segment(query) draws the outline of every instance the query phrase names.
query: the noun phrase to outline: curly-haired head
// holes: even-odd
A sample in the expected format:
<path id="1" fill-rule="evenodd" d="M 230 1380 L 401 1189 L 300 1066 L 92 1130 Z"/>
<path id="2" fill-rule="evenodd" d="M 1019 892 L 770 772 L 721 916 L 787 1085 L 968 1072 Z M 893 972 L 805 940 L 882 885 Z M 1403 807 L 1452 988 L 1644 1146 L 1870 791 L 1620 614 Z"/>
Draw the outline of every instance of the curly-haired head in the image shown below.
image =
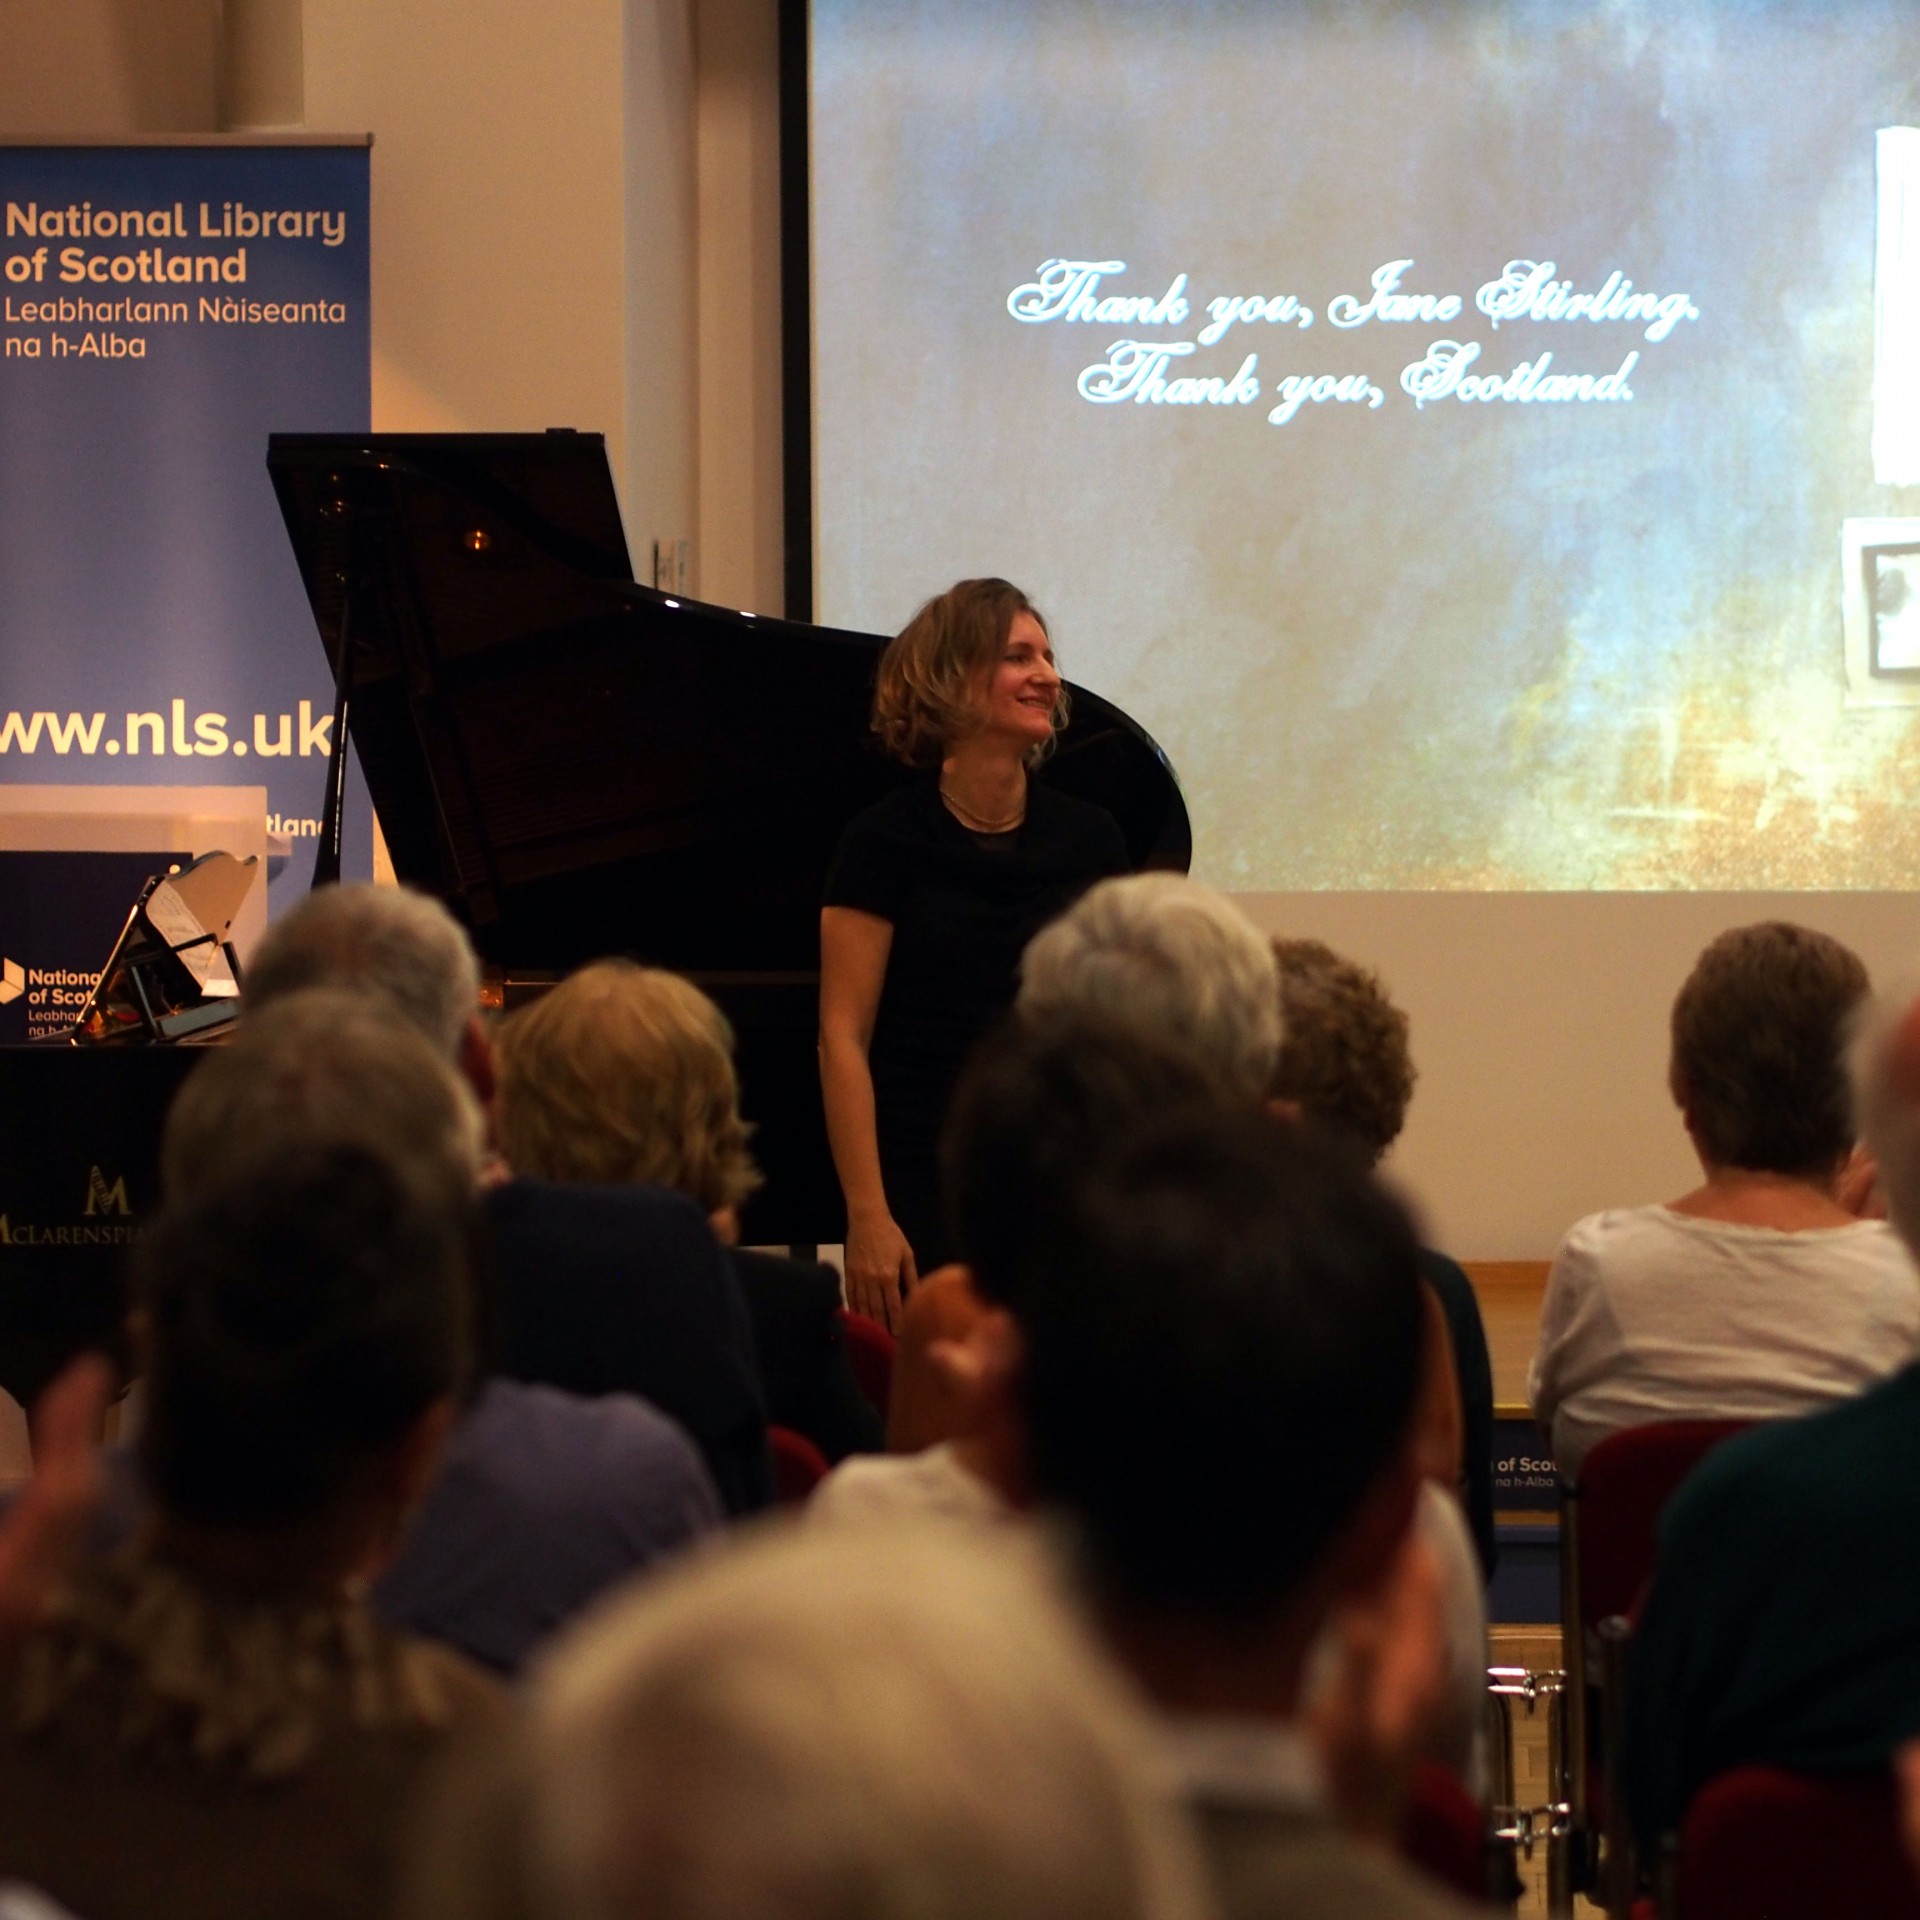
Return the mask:
<path id="1" fill-rule="evenodd" d="M 1047 633 L 1047 623 L 1022 590 L 1001 578 L 965 579 L 924 604 L 884 651 L 878 667 L 872 710 L 872 729 L 890 756 L 914 766 L 937 767 L 948 750 L 980 725 L 986 679 L 1001 659 L 1015 618 L 1025 612 Z M 1068 718 L 1068 695 L 1063 682 L 1052 716 L 1056 738 Z M 1029 757 L 1039 759 L 1051 748 L 1049 741 Z"/>
<path id="2" fill-rule="evenodd" d="M 611 959 L 586 966 L 505 1021 L 499 1035 L 497 1126 L 501 1148 L 516 1172 L 550 1180 L 592 1183 L 653 1182 L 685 1192 L 709 1214 L 736 1205 L 760 1185 L 739 1111 L 730 1026 L 717 1006 L 693 984 L 672 973 Z"/>
<path id="3" fill-rule="evenodd" d="M 1870 991 L 1867 969 L 1852 951 L 1826 934 L 1785 922 L 1764 922 L 1724 932 L 1704 950 L 1673 1005 L 1669 1086 L 1705 1159 L 1716 1165 L 1818 1178 L 1831 1174 L 1852 1148 L 1855 1130 L 1845 1054 L 1853 1018 Z"/>
<path id="4" fill-rule="evenodd" d="M 1409 1052 L 1409 1018 L 1390 1001 L 1380 977 L 1314 939 L 1274 940 L 1280 983 L 1283 1043 L 1270 1090 L 1275 1097 L 1297 1103 L 1310 1119 L 1355 1138 L 1376 1161 L 1400 1133 L 1417 1074 Z"/>

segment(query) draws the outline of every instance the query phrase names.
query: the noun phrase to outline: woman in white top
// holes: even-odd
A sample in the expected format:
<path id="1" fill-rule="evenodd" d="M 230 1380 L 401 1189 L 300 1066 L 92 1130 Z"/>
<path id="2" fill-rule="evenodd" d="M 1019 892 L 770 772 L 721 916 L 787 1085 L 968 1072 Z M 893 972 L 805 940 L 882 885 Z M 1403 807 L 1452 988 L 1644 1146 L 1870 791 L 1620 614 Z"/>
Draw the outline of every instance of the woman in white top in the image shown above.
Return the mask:
<path id="1" fill-rule="evenodd" d="M 1889 1226 L 1856 1217 L 1840 1196 L 1855 1138 L 1844 1060 L 1847 1027 L 1870 989 L 1863 963 L 1838 941 L 1805 928 L 1773 921 L 1726 932 L 1705 950 L 1674 1003 L 1669 1084 L 1706 1177 L 1699 1187 L 1666 1205 L 1604 1211 L 1578 1222 L 1561 1245 L 1551 1269 L 1529 1389 L 1534 1414 L 1551 1431 L 1561 1471 L 1572 1475 L 1593 1443 L 1618 1429 L 1675 1418 L 1783 1418 L 1852 1395 L 1907 1363 L 1920 1339 L 1920 1277 Z"/>

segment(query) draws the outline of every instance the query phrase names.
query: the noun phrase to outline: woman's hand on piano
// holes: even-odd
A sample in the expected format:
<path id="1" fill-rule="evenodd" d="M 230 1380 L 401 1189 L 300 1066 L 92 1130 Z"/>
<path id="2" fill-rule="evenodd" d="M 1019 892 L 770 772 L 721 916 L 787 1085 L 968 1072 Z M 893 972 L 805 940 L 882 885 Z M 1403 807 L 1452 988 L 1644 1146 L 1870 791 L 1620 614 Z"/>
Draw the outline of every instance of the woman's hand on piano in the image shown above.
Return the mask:
<path id="1" fill-rule="evenodd" d="M 918 1281 L 912 1250 L 897 1223 L 889 1216 L 850 1220 L 844 1253 L 848 1307 L 886 1326 L 890 1332 L 898 1333 L 906 1294 Z"/>

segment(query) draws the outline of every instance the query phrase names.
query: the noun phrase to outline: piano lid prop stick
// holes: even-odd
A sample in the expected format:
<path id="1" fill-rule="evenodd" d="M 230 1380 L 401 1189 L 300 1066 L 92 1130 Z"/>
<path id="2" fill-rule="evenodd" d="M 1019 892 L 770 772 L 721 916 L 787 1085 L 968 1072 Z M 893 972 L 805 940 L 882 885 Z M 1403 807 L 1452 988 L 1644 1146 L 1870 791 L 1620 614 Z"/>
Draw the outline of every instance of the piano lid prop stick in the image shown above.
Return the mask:
<path id="1" fill-rule="evenodd" d="M 353 600 L 354 549 L 352 507 L 344 507 L 348 516 L 346 563 L 342 571 L 342 591 L 337 660 L 335 671 L 336 690 L 325 793 L 312 882 L 313 890 L 341 881 L 347 728 L 353 675 L 351 616 Z"/>

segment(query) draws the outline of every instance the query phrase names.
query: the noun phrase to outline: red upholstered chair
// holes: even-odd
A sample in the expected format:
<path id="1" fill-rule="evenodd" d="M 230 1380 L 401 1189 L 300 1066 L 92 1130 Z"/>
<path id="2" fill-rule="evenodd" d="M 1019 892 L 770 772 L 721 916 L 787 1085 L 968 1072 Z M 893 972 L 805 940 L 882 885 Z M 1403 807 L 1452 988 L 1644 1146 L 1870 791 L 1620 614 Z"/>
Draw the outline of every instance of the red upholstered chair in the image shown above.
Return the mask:
<path id="1" fill-rule="evenodd" d="M 1589 1629 L 1611 1614 L 1632 1615 L 1654 1567 L 1658 1522 L 1669 1500 L 1703 1457 L 1724 1440 L 1745 1430 L 1749 1422 L 1729 1420 L 1685 1420 L 1657 1423 L 1621 1431 L 1598 1443 L 1586 1456 L 1573 1495 L 1577 1533 L 1577 1604 L 1580 1621 Z"/>
<path id="2" fill-rule="evenodd" d="M 1621 1877 L 1631 1872 L 1623 1812 L 1608 1786 L 1619 1748 L 1618 1699 L 1623 1684 L 1625 1628 L 1654 1569 L 1659 1519 L 1672 1496 L 1707 1453 L 1751 1423 L 1725 1420 L 1689 1420 L 1647 1424 L 1610 1435 L 1587 1453 L 1576 1483 L 1562 1489 L 1560 1546 L 1562 1618 L 1567 1687 L 1563 1764 L 1567 1773 L 1559 1788 L 1571 1811 L 1571 1883 L 1577 1891 L 1593 1890 L 1610 1912 L 1623 1913 L 1630 1888 Z M 1622 1622 L 1603 1636 L 1602 1622 Z"/>
<path id="3" fill-rule="evenodd" d="M 1835 1920 L 1835 1916 L 1872 1916 L 1872 1920 L 1920 1920 L 1920 1886 L 1901 1844 L 1897 1795 L 1889 1775 L 1815 1777 L 1750 1766 L 1716 1777 L 1695 1795 L 1683 1823 L 1675 1880 L 1675 1908 L 1680 1920 Z"/>
<path id="4" fill-rule="evenodd" d="M 1402 1858 L 1467 1899 L 1484 1902 L 1490 1897 L 1489 1823 L 1487 1812 L 1462 1780 L 1447 1768 L 1429 1761 L 1417 1765 L 1397 1841 Z"/>
<path id="5" fill-rule="evenodd" d="M 885 1423 L 888 1415 L 897 1342 L 885 1326 L 863 1315 L 842 1307 L 840 1318 L 854 1376 L 862 1394 Z"/>
<path id="6" fill-rule="evenodd" d="M 768 1428 L 777 1502 L 784 1506 L 798 1506 L 805 1502 L 831 1469 L 826 1457 L 811 1439 L 789 1428 L 773 1425 Z"/>

